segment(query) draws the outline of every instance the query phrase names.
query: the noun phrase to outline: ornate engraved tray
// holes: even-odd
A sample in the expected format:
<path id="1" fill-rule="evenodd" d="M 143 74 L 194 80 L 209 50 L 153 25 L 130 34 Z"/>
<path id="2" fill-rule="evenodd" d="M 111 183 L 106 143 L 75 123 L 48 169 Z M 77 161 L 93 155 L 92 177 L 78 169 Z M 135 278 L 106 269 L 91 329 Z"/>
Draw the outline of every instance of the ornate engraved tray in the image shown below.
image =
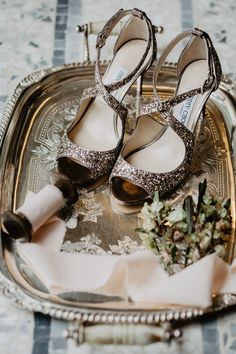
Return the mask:
<path id="1" fill-rule="evenodd" d="M 74 118 L 83 89 L 93 84 L 94 64 L 71 64 L 60 67 L 52 68 L 36 72 L 25 78 L 17 87 L 7 106 L 0 124 L 1 153 L 0 158 L 0 213 L 8 209 L 14 210 L 23 202 L 28 189 L 36 192 L 49 182 L 49 178 L 56 168 L 56 154 L 60 138 L 66 128 Z M 88 304 L 88 299 L 82 299 L 75 294 L 69 298 L 46 296 L 43 288 L 29 269 L 24 268 L 14 253 L 14 244 L 9 245 L 2 241 L 0 257 L 0 289 L 14 301 L 27 309 L 44 313 L 59 318 L 97 323 L 132 323 L 155 324 L 189 319 L 236 304 L 236 296 L 229 294 L 214 299 L 214 305 L 208 309 L 183 307 L 136 308 L 132 305 L 114 307 L 94 302 Z M 227 259 L 230 263 L 233 256 L 235 239 L 235 211 L 236 115 L 235 106 L 236 88 L 228 79 L 223 79 L 218 90 L 212 95 L 207 107 L 207 119 L 201 122 L 192 167 L 191 175 L 182 188 L 171 197 L 172 201 L 180 199 L 206 177 L 210 190 L 232 199 L 233 233 L 227 252 Z M 67 224 L 67 230 L 61 251 L 66 252 L 98 254 L 111 253 L 119 254 L 135 252 L 143 246 L 135 230 L 137 226 L 137 215 L 120 215 L 113 212 L 108 202 L 108 185 L 106 181 L 94 191 L 82 190 L 82 194 L 77 203 Z M 152 79 L 153 67 L 144 76 L 142 97 L 134 84 L 124 100 L 130 111 L 127 128 L 127 134 L 131 133 L 135 123 L 136 112 L 141 101 L 147 100 L 152 93 Z M 162 71 L 159 86 L 160 93 L 165 97 L 173 93 L 175 82 L 175 64 L 166 64 Z"/>

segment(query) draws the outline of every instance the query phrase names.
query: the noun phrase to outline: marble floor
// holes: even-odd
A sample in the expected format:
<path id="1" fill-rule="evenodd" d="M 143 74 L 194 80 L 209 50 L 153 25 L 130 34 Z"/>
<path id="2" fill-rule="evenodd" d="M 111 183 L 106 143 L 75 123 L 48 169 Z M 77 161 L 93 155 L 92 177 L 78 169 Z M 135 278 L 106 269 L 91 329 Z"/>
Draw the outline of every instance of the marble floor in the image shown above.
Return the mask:
<path id="1" fill-rule="evenodd" d="M 235 59 L 236 47 L 236 0 L 230 0 L 174 0 L 170 1 L 162 0 L 122 0 L 118 1 L 92 0 L 0 0 L 0 113 L 4 110 L 7 100 L 12 94 L 18 82 L 33 71 L 50 66 L 77 61 L 83 59 L 81 40 L 81 35 L 75 32 L 75 26 L 90 21 L 97 21 L 109 18 L 113 13 L 121 7 L 127 8 L 139 7 L 145 10 L 155 24 L 164 26 L 164 33 L 157 38 L 161 50 L 167 42 L 180 31 L 195 26 L 202 28 L 210 34 L 214 42 L 222 63 L 224 73 L 228 74 L 232 79 L 236 80 L 236 63 Z M 135 346 L 131 347 L 97 346 L 85 344 L 79 347 L 75 346 L 74 342 L 66 342 L 61 333 L 67 326 L 66 321 L 58 321 L 38 313 L 34 314 L 22 310 L 14 305 L 6 298 L 0 295 L 0 354 L 22 353 L 27 354 L 54 354 L 127 353 L 168 353 L 215 354 L 222 353 L 231 354 L 236 353 L 236 314 L 235 310 L 198 321 L 185 327 L 182 341 L 169 344 L 158 343 L 143 347 Z M 91 47 L 96 39 L 91 38 Z M 92 58 L 96 54 L 91 50 Z"/>

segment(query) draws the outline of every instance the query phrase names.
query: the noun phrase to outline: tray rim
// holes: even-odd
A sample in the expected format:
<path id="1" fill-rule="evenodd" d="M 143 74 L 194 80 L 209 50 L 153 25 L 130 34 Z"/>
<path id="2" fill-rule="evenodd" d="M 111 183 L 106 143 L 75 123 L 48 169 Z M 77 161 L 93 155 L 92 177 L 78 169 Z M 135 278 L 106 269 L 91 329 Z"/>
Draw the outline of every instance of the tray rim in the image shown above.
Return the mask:
<path id="1" fill-rule="evenodd" d="M 191 319 L 214 312 L 217 312 L 236 304 L 236 295 L 228 294 L 217 296 L 215 303 L 211 307 L 203 308 L 191 306 L 172 309 L 146 310 L 120 310 L 102 309 L 65 305 L 60 304 L 39 298 L 35 296 L 18 284 L 12 277 L 10 273 L 3 263 L 3 259 L 0 259 L 0 291 L 18 305 L 27 310 L 47 314 L 58 319 L 71 320 L 77 320 L 82 322 L 105 323 L 128 323 L 159 324 L 163 322 L 168 322 Z M 70 69 L 87 67 L 85 68 L 93 67 L 96 62 L 87 61 L 82 62 L 72 63 L 41 69 L 29 74 L 19 82 L 7 103 L 2 115 L 0 123 L 0 150 L 3 143 L 5 134 L 13 112 L 22 93 L 29 87 L 34 84 L 39 82 L 47 76 L 51 74 Z M 222 83 L 227 89 L 227 93 L 232 95 L 232 100 L 236 101 L 236 97 L 231 93 L 236 90 L 236 84 L 226 75 L 222 77 Z M 163 70 L 176 68 L 176 63 L 170 63 L 166 62 Z M 106 65 L 106 61 L 100 63 Z"/>

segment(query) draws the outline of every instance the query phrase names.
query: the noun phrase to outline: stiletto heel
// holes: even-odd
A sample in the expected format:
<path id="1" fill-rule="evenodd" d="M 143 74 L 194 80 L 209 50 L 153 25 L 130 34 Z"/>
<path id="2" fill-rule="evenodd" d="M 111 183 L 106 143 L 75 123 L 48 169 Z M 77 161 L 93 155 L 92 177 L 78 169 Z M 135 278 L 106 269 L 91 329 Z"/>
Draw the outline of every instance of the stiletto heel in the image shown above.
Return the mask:
<path id="1" fill-rule="evenodd" d="M 133 207 L 135 211 L 146 201 L 150 200 L 157 190 L 162 196 L 173 192 L 183 181 L 189 172 L 192 158 L 196 125 L 205 109 L 205 105 L 211 93 L 218 88 L 222 74 L 220 62 L 209 35 L 204 31 L 196 29 L 182 33 L 172 40 L 160 57 L 154 72 L 154 97 L 152 102 L 142 107 L 135 131 L 123 148 L 110 176 L 110 197 L 112 206 L 120 212 L 123 206 L 131 212 Z M 171 50 L 182 40 L 188 36 L 192 36 L 180 55 L 177 66 L 178 83 L 174 97 L 163 101 L 159 97 L 156 90 L 156 83 L 161 68 Z M 165 122 L 165 128 L 160 131 L 160 124 L 153 118 L 155 113 L 159 113 Z"/>
<path id="2" fill-rule="evenodd" d="M 141 73 L 141 75 L 137 78 L 136 83 L 136 116 L 138 116 L 140 109 L 140 105 L 142 93 L 143 77 L 143 73 Z"/>
<path id="3" fill-rule="evenodd" d="M 137 81 L 137 87 L 136 94 L 139 98 L 142 94 L 142 90 L 143 78 L 143 73 L 137 78 L 136 83 Z"/>
<path id="4" fill-rule="evenodd" d="M 85 89 L 80 104 L 79 110 L 73 123 L 64 136 L 58 151 L 58 170 L 82 185 L 93 185 L 99 178 L 104 176 L 110 172 L 116 160 L 122 146 L 127 110 L 122 103 L 124 97 L 130 87 L 145 70 L 149 67 L 156 57 L 156 42 L 153 25 L 145 13 L 138 9 L 128 10 L 121 9 L 107 22 L 102 31 L 98 34 L 96 45 L 97 53 L 97 57 L 95 69 L 95 87 Z M 105 73 L 102 78 L 100 67 L 100 53 L 107 39 L 115 25 L 125 16 L 129 16 L 129 18 L 122 28 L 114 47 L 114 56 Z"/>

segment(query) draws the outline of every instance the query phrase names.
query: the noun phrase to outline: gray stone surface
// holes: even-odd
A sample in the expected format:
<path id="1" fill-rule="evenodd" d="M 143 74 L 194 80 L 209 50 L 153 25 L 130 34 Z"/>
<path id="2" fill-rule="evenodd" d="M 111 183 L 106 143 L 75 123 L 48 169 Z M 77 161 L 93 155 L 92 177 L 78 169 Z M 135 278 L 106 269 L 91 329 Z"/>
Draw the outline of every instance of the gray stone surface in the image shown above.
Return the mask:
<path id="1" fill-rule="evenodd" d="M 38 69 L 67 62 L 75 61 L 82 58 L 81 36 L 74 32 L 75 25 L 91 21 L 97 21 L 109 18 L 116 11 L 121 7 L 127 8 L 138 7 L 143 8 L 152 19 L 154 23 L 165 27 L 164 35 L 158 36 L 158 46 L 160 50 L 171 38 L 182 30 L 195 25 L 205 29 L 211 35 L 220 56 L 224 72 L 228 73 L 236 79 L 236 63 L 235 59 L 236 47 L 236 4 L 235 0 L 227 0 L 223 1 L 215 0 L 210 1 L 202 0 L 174 0 L 170 1 L 158 0 L 122 0 L 118 2 L 114 0 L 34 0 L 0 0 L 0 111 L 2 112 L 9 96 L 18 82 L 29 73 Z M 236 316 L 234 311 L 225 315 L 220 314 L 209 321 L 203 321 L 187 326 L 184 331 L 182 342 L 173 342 L 169 345 L 161 343 L 154 344 L 144 347 L 137 347 L 93 346 L 85 344 L 77 348 L 72 340 L 67 342 L 61 336 L 62 332 L 67 326 L 66 321 L 51 320 L 45 316 L 28 313 L 11 304 L 5 297 L 0 296 L 0 354 L 20 353 L 29 354 L 57 354 L 124 353 L 182 353 L 200 354 L 205 353 L 226 353 L 230 354 L 236 352 Z M 95 38 L 90 43 L 94 44 Z M 95 53 L 92 49 L 93 58 Z"/>

